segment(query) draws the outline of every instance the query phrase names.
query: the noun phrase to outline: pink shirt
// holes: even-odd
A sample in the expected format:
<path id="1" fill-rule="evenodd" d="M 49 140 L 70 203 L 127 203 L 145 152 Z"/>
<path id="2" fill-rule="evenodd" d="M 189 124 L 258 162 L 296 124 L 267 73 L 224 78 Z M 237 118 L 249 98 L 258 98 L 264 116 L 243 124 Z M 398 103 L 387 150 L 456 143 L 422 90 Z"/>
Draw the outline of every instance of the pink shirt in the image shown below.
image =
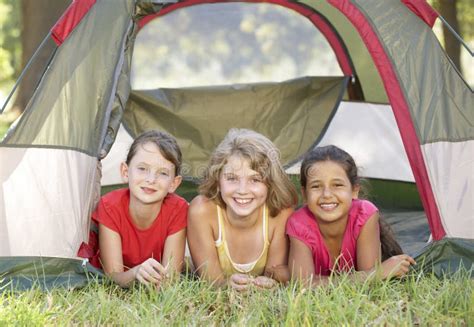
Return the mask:
<path id="1" fill-rule="evenodd" d="M 331 259 L 329 252 L 325 244 L 318 225 L 313 215 L 306 205 L 304 207 L 294 212 L 288 220 L 286 228 L 286 232 L 290 237 L 294 237 L 308 246 L 312 253 L 315 274 L 324 275 L 330 275 L 334 264 Z M 362 228 L 368 220 L 378 209 L 369 201 L 357 199 L 353 201 L 349 212 L 348 219 L 342 242 L 341 251 L 336 269 L 337 272 L 348 271 L 353 268 L 357 268 L 357 258 L 356 253 L 358 237 Z"/>

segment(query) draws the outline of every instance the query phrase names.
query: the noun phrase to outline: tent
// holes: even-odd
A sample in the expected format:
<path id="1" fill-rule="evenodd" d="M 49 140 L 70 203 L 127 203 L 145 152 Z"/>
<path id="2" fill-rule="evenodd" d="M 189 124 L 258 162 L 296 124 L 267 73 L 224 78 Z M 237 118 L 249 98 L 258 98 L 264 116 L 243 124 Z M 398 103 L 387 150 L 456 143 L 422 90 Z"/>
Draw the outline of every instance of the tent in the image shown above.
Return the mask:
<path id="1" fill-rule="evenodd" d="M 174 2 L 143 0 L 75 0 L 51 30 L 50 39 L 57 43 L 49 63 L 25 111 L 0 143 L 0 276 L 27 283 L 29 276 L 23 269 L 37 272 L 41 262 L 66 262 L 71 280 L 90 265 L 75 257 L 78 247 L 88 236 L 90 215 L 100 194 L 101 177 L 103 186 L 119 183 L 117 165 L 134 136 L 149 128 L 164 129 L 176 136 L 184 154 L 184 178 L 198 180 L 209 154 L 231 126 L 252 128 L 270 137 L 280 150 L 278 154 L 290 173 L 297 173 L 298 161 L 313 146 L 333 143 L 349 151 L 364 168 L 363 174 L 373 182 L 376 200 L 379 192 L 381 202 L 392 196 L 391 206 L 405 211 L 395 221 L 401 232 L 422 220 L 423 235 L 408 235 L 412 240 L 421 241 L 416 254 L 425 255 L 440 272 L 457 270 L 460 264 L 472 270 L 474 247 L 474 119 L 473 92 L 446 55 L 432 31 L 437 13 L 422 0 L 326 0 L 291 1 L 287 0 L 247 1 L 186 0 Z M 155 77 L 165 75 L 170 67 L 177 67 L 179 73 L 171 76 L 175 84 L 168 85 L 158 78 L 156 84 L 147 85 Z M 152 38 L 159 44 L 138 63 L 133 62 Z M 323 70 L 310 63 L 302 70 L 298 64 L 310 62 L 310 57 L 325 58 L 327 52 L 332 59 L 320 62 Z M 302 26 L 318 34 L 316 41 L 294 30 L 295 26 Z M 206 61 L 215 53 L 224 54 L 221 64 Z M 187 84 L 194 79 L 195 71 L 205 76 L 201 84 Z M 279 48 L 275 46 L 275 36 L 284 36 L 289 40 Z M 188 57 L 182 57 L 183 49 L 199 49 Z M 211 80 L 212 71 L 229 78 Z M 143 75 L 141 82 L 135 82 L 134 74 L 140 70 Z M 161 36 L 168 36 L 169 44 L 163 44 Z M 278 19 L 280 11 L 290 15 Z M 278 52 L 284 55 L 271 60 Z M 257 77 L 267 72 L 269 77 Z"/>

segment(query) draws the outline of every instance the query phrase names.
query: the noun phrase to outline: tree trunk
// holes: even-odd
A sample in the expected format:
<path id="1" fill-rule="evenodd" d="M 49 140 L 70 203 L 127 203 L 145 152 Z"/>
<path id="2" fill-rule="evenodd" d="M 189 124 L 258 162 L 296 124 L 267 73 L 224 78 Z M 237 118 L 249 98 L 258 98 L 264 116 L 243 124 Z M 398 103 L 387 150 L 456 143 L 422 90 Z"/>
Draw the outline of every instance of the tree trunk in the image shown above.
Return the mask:
<path id="1" fill-rule="evenodd" d="M 40 44 L 71 2 L 71 0 L 21 0 L 21 17 L 22 29 L 21 33 L 22 55 L 22 67 L 24 68 Z M 13 109 L 21 113 L 25 108 L 45 69 L 50 56 L 55 46 L 54 42 L 50 39 L 39 53 L 25 75 L 19 86 Z"/>
<path id="2" fill-rule="evenodd" d="M 443 24 L 443 34 L 445 45 L 446 52 L 460 72 L 462 72 L 461 67 L 461 62 L 460 58 L 461 46 L 460 42 L 456 39 L 452 32 Z M 440 0 L 439 3 L 440 14 L 456 32 L 460 35 L 459 28 L 459 24 L 457 14 L 457 7 L 456 9 L 457 0 Z"/>

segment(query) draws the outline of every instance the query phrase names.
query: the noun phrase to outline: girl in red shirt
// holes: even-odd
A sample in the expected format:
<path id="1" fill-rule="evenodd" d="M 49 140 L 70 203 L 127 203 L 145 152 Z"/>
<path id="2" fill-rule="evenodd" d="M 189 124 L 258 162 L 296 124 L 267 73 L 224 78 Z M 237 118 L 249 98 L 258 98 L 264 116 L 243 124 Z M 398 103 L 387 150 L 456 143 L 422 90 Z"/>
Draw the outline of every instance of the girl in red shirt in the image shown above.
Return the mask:
<path id="1" fill-rule="evenodd" d="M 304 158 L 301 167 L 301 178 L 302 192 L 307 205 L 297 211 L 288 219 L 286 231 L 290 238 L 289 266 L 292 271 L 292 277 L 317 284 L 326 281 L 325 277 L 334 272 L 357 270 L 357 278 L 364 279 L 372 275 L 381 259 L 386 259 L 378 271 L 380 277 L 403 276 L 415 262 L 410 256 L 403 254 L 401 248 L 385 226 L 379 224 L 378 210 L 371 202 L 358 199 L 360 185 L 355 162 L 349 154 L 336 146 L 327 146 L 314 149 Z"/>
<path id="2" fill-rule="evenodd" d="M 181 152 L 175 139 L 167 133 L 156 131 L 148 131 L 137 137 L 131 146 L 126 161 L 121 164 L 120 170 L 123 181 L 128 183 L 128 188 L 114 191 L 102 197 L 92 217 L 99 225 L 99 233 L 100 263 L 106 274 L 124 288 L 137 279 L 140 283 L 158 285 L 166 278 L 182 269 L 185 245 L 187 213 L 188 204 L 185 200 L 173 193 L 181 183 L 180 169 L 182 158 Z"/>

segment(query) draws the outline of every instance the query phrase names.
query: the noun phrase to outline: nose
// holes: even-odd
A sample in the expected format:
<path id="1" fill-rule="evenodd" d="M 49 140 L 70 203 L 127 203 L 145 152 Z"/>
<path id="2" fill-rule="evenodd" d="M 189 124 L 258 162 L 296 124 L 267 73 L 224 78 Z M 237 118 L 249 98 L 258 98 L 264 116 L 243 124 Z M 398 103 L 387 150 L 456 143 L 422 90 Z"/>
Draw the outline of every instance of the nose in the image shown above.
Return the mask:
<path id="1" fill-rule="evenodd" d="M 247 182 L 244 178 L 239 181 L 238 188 L 237 192 L 242 194 L 247 192 Z"/>
<path id="2" fill-rule="evenodd" d="M 323 197 L 330 197 L 332 194 L 330 187 L 323 187 L 322 194 Z"/>
<path id="3" fill-rule="evenodd" d="M 150 171 L 148 171 L 146 175 L 145 181 L 151 184 L 152 183 L 154 183 L 157 177 L 157 176 L 154 172 Z"/>

